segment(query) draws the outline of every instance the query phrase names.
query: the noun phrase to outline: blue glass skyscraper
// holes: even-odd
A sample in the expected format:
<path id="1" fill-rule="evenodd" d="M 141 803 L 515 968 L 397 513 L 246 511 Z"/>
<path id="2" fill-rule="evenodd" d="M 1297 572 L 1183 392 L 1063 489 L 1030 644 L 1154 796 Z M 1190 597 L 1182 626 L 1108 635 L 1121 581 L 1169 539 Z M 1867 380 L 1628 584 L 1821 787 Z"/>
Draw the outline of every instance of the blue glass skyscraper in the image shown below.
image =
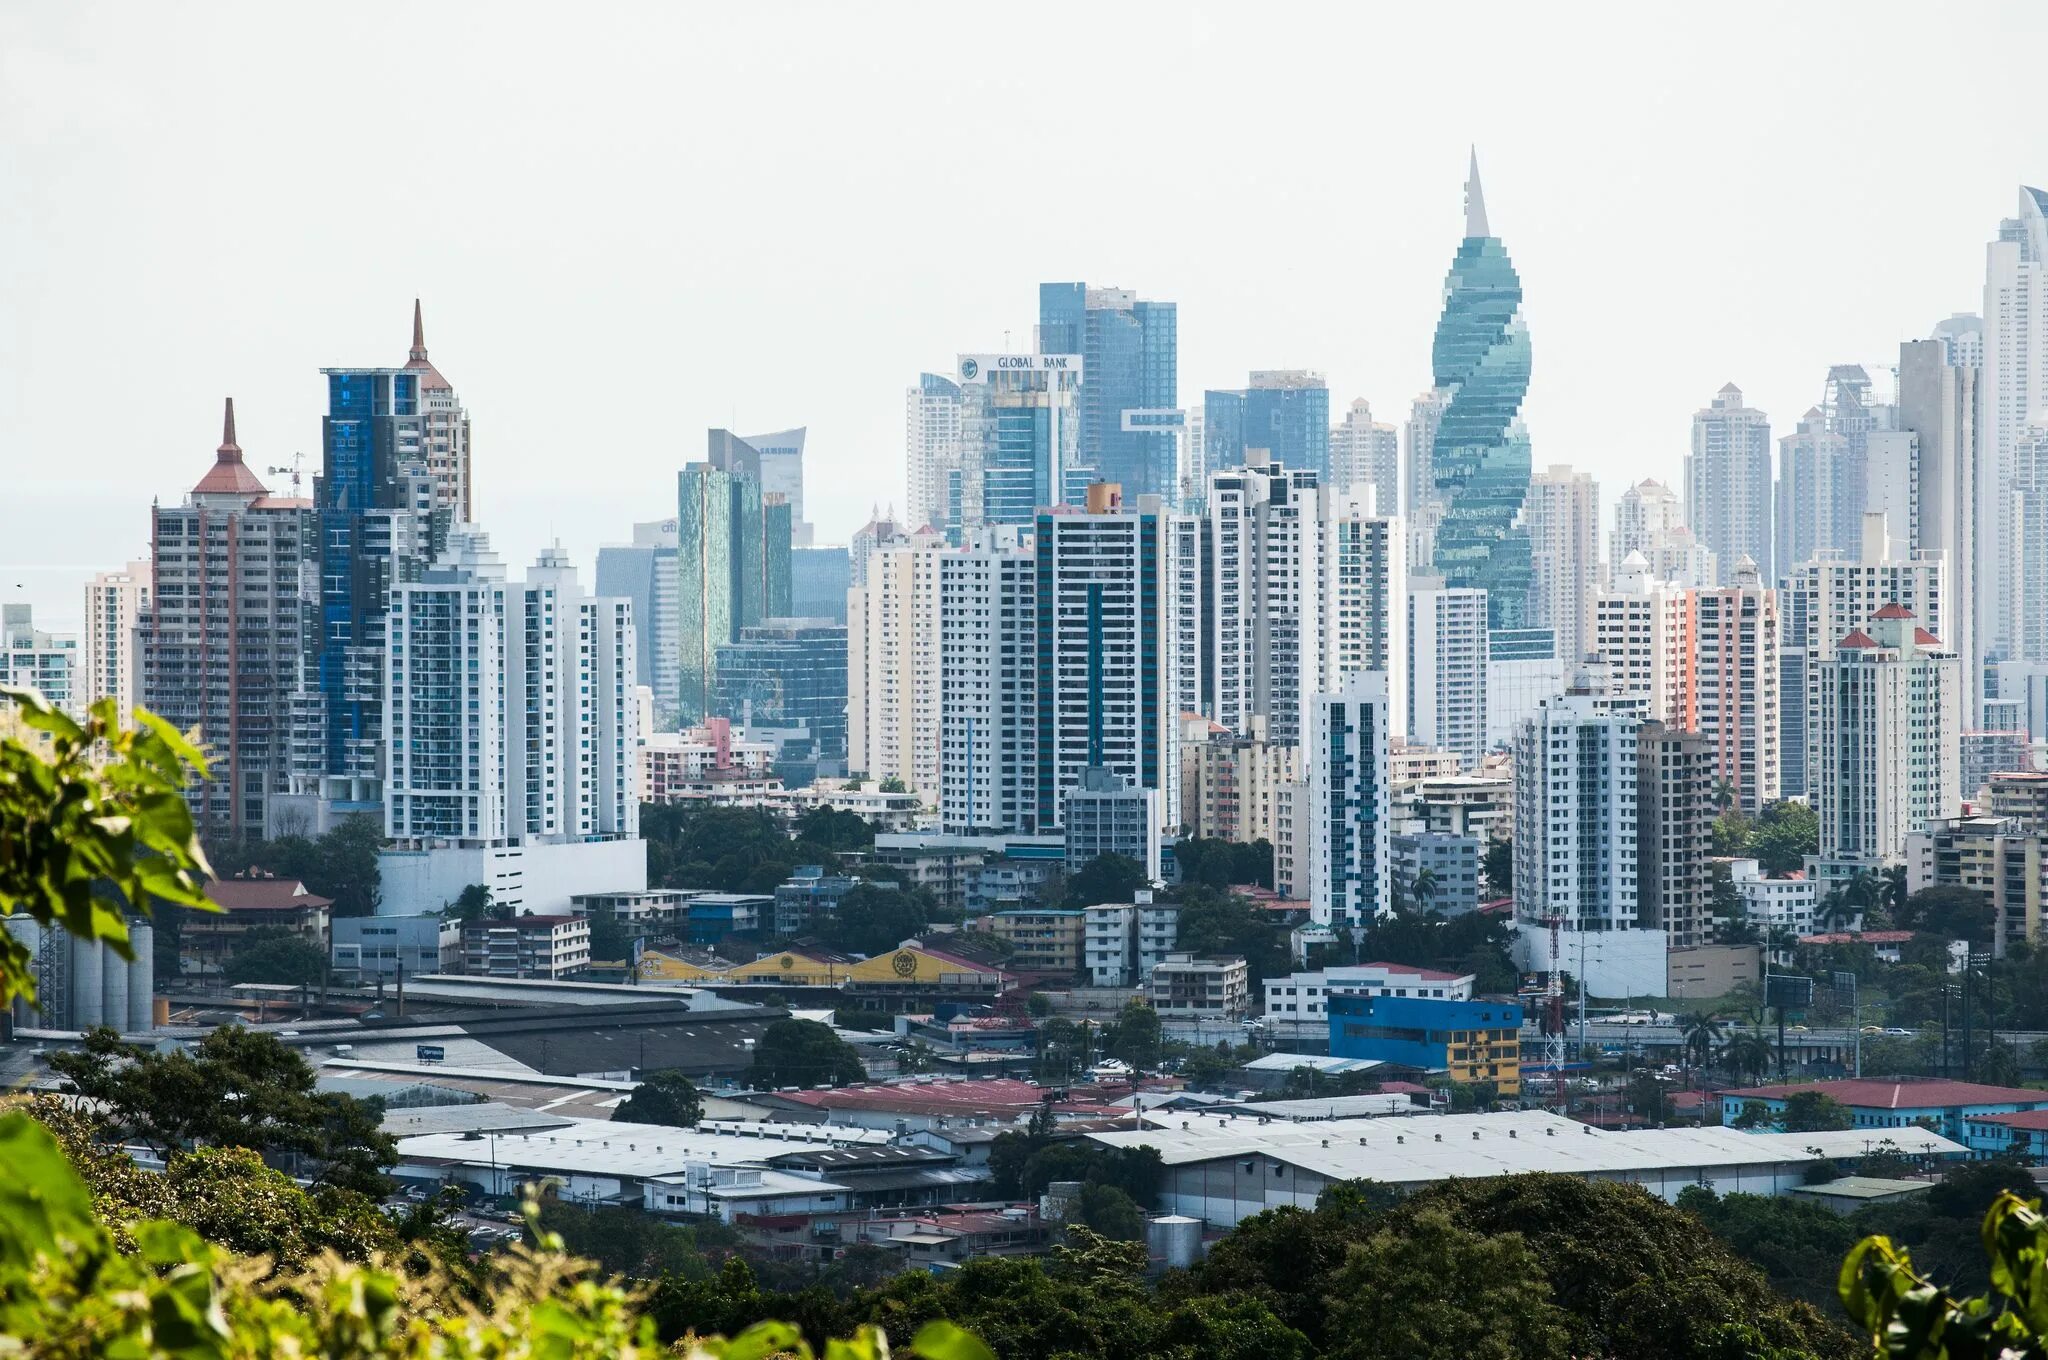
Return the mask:
<path id="1" fill-rule="evenodd" d="M 1321 480 L 1328 477 L 1330 419 L 1327 383 L 1321 374 L 1303 370 L 1254 371 L 1245 390 L 1207 390 L 1204 402 L 1204 460 L 1210 470 L 1277 463 L 1287 468 L 1313 470 Z"/>
<path id="2" fill-rule="evenodd" d="M 1076 282 L 1041 284 L 1038 347 L 1042 354 L 1081 354 L 1085 368 L 1080 393 L 1078 463 L 1094 468 L 1102 480 L 1120 483 L 1127 498 L 1150 494 L 1172 497 L 1176 488 L 1176 421 L 1163 417 L 1178 406 L 1177 345 L 1177 307 L 1175 303 L 1143 300 L 1130 290 L 1092 287 Z"/>
<path id="3" fill-rule="evenodd" d="M 1490 233 L 1474 153 L 1467 188 L 1467 226 L 1445 284 L 1444 305 L 1433 344 L 1434 385 L 1448 399 L 1434 436 L 1430 479 L 1442 514 L 1435 535 L 1435 567 L 1449 586 L 1487 589 L 1490 625 L 1497 630 L 1523 627 L 1531 576 L 1528 532 L 1516 525 L 1532 476 L 1530 442 L 1518 416 L 1530 377 L 1530 342 L 1521 312 L 1522 287 L 1502 242 Z"/>

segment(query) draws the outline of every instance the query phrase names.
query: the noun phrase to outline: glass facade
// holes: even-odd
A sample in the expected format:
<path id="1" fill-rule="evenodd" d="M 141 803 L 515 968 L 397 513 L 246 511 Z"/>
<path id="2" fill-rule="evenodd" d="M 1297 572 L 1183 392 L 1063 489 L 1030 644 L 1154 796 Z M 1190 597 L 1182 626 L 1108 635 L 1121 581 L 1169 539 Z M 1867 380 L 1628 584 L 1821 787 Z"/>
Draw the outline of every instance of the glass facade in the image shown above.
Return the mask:
<path id="1" fill-rule="evenodd" d="M 773 727 L 805 726 L 812 736 L 807 758 L 814 761 L 842 761 L 847 753 L 848 666 L 846 625 L 819 619 L 783 618 L 742 629 L 738 641 L 717 648 L 715 712 L 730 719 Z M 791 754 L 790 744 L 784 743 L 785 755 Z"/>
<path id="2" fill-rule="evenodd" d="M 792 601 L 791 505 L 777 493 L 764 497 L 759 481 L 742 471 L 728 471 L 705 463 L 686 466 L 679 475 L 677 546 L 678 721 L 694 725 L 715 712 L 718 648 L 738 640 L 742 630 L 788 612 Z"/>
<path id="3" fill-rule="evenodd" d="M 1445 285 L 1443 310 L 1435 335 L 1432 355 L 1435 387 L 1448 396 L 1433 442 L 1431 479 L 1440 512 L 1435 538 L 1435 568 L 1449 586 L 1487 589 L 1492 628 L 1519 628 L 1524 623 L 1531 576 L 1528 530 L 1516 524 L 1531 480 L 1531 449 L 1519 414 L 1530 376 L 1530 342 L 1521 313 L 1521 283 L 1500 240 L 1490 235 L 1466 237 L 1457 251 Z"/>
<path id="4" fill-rule="evenodd" d="M 1329 469 L 1329 392 L 1320 378 L 1306 373 L 1253 374 L 1253 384 L 1242 390 L 1210 390 L 1204 396 L 1204 459 L 1211 470 L 1276 463 L 1291 469 L 1310 469 L 1326 480 Z"/>
<path id="5" fill-rule="evenodd" d="M 1081 283 L 1047 283 L 1040 286 L 1039 346 L 1042 352 L 1082 354 L 1085 375 L 1080 394 L 1079 460 L 1103 480 L 1121 484 L 1127 501 L 1148 493 L 1170 498 L 1176 491 L 1176 438 L 1174 432 L 1142 417 L 1126 422 L 1126 412 L 1154 412 L 1178 407 L 1177 304 L 1139 299 L 1128 290 L 1089 287 Z"/>

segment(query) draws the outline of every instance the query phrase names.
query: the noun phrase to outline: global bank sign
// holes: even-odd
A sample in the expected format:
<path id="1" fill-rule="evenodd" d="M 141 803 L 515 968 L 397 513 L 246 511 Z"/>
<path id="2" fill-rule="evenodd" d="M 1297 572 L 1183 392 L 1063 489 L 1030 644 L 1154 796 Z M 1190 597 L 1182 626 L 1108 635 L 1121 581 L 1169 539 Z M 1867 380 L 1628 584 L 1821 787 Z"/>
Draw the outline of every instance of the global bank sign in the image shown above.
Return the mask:
<path id="1" fill-rule="evenodd" d="M 1067 354 L 1023 354 L 1006 353 L 961 355 L 956 369 L 961 382 L 990 382 L 995 375 L 1001 373 L 1039 373 L 1067 375 L 1078 381 L 1083 373 L 1083 356 Z"/>

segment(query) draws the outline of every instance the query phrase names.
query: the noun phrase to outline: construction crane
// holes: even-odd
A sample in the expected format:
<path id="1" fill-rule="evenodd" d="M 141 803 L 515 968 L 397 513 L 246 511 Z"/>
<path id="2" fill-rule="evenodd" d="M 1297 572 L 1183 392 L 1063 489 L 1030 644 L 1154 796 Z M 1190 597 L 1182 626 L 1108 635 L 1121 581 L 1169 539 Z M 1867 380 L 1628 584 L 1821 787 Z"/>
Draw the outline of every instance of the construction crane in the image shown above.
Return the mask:
<path id="1" fill-rule="evenodd" d="M 1551 1072 L 1559 1114 L 1565 1113 L 1569 1104 L 1565 1074 L 1565 1030 L 1561 959 L 1561 933 L 1563 918 L 1556 914 L 1541 919 L 1549 934 L 1549 964 L 1544 1002 L 1545 1062 Z"/>
<path id="2" fill-rule="evenodd" d="M 296 499 L 301 497 L 303 455 L 295 450 L 290 466 L 271 466 L 267 468 L 267 475 L 289 475 L 292 489 L 292 496 Z"/>

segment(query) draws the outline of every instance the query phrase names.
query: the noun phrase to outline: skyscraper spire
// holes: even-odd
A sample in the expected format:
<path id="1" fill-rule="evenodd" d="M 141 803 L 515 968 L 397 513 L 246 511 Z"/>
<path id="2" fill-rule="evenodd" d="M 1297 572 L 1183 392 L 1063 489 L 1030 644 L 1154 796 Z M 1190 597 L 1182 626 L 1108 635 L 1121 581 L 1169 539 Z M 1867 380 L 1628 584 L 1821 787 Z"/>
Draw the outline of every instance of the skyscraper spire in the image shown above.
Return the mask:
<path id="1" fill-rule="evenodd" d="M 236 439 L 235 416 L 232 396 L 227 396 L 225 400 L 224 425 L 223 440 L 217 451 L 221 455 L 233 454 L 239 457 L 241 450 Z"/>
<path id="2" fill-rule="evenodd" d="M 413 324 L 412 344 L 409 358 L 411 362 L 423 364 L 427 362 L 428 356 L 424 341 L 422 312 L 420 299 L 416 297 Z"/>
<path id="3" fill-rule="evenodd" d="M 1467 238 L 1485 238 L 1491 235 L 1488 225 L 1476 156 L 1476 144 L 1471 150 L 1466 196 L 1466 229 L 1465 234 Z"/>

